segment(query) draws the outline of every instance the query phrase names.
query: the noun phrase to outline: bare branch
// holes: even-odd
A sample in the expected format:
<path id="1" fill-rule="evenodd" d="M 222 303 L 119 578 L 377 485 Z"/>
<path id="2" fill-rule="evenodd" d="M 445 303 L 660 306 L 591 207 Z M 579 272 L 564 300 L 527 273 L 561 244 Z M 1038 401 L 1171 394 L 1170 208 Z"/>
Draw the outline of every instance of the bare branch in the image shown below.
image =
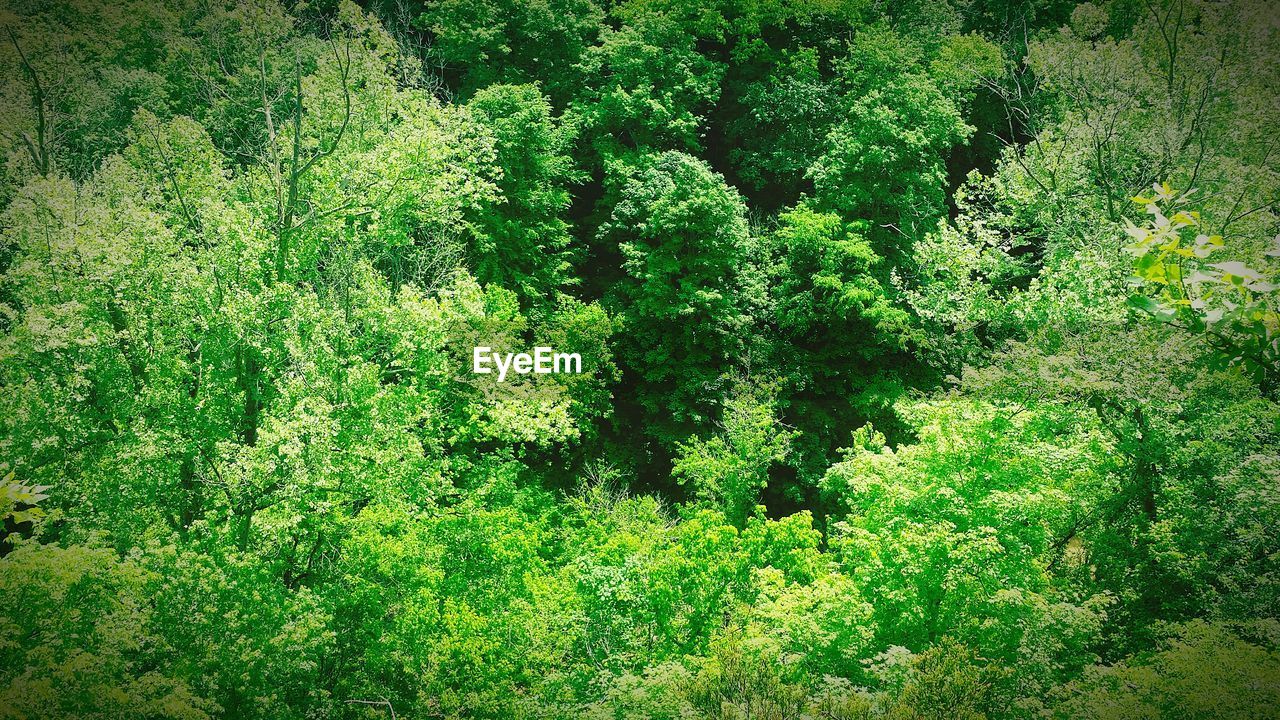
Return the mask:
<path id="1" fill-rule="evenodd" d="M 47 120 L 45 112 L 46 97 L 43 86 L 37 73 L 22 49 L 12 28 L 6 26 L 6 31 L 12 44 L 17 52 L 24 70 L 30 80 L 32 88 L 32 104 L 37 114 L 36 137 L 34 142 L 28 133 L 22 132 L 23 140 L 37 170 L 43 176 L 47 176 L 51 168 L 49 153 L 46 143 L 47 131 Z"/>
<path id="2" fill-rule="evenodd" d="M 357 699 L 344 701 L 347 704 L 358 704 L 374 706 L 385 707 L 390 713 L 392 720 L 395 720 L 396 715 L 392 705 L 389 700 L 384 698 L 377 700 L 367 700 Z"/>

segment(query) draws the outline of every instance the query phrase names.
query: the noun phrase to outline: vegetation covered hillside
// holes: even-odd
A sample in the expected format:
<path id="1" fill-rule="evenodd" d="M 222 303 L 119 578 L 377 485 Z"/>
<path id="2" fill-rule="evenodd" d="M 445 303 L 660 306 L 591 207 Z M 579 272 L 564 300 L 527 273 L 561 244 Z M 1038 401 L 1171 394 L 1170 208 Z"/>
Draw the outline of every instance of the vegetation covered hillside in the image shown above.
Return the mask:
<path id="1" fill-rule="evenodd" d="M 198 719 L 993 720 L 1280 718 L 1280 7 L 1260 0 L 371 0 L 0 0 L 0 718 Z M 511 359 L 539 348 L 562 355 L 545 374 Z"/>

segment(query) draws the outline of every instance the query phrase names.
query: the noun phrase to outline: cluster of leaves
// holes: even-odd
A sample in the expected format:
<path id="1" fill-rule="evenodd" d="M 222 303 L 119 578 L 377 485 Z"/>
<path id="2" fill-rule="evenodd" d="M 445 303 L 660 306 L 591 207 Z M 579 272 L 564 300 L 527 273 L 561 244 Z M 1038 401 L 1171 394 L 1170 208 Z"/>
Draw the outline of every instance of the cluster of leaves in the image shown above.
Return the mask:
<path id="1" fill-rule="evenodd" d="M 0 521 L 11 522 L 15 524 L 30 523 L 42 517 L 43 513 L 37 505 L 41 501 L 49 497 L 45 492 L 51 487 L 38 485 L 24 486 L 15 481 L 13 471 L 9 471 L 0 481 Z"/>
<path id="2" fill-rule="evenodd" d="M 1275 270 L 1256 270 L 1240 260 L 1222 260 L 1223 236 L 1200 233 L 1202 223 L 1198 210 L 1175 210 L 1170 217 L 1161 209 L 1188 205 L 1188 195 L 1177 196 L 1167 183 L 1154 185 L 1152 196 L 1135 196 L 1132 201 L 1142 205 L 1152 217 L 1147 225 L 1139 227 L 1130 222 L 1125 229 L 1134 242 L 1126 249 L 1134 255 L 1134 275 L 1146 294 L 1133 296 L 1131 304 L 1165 321 L 1180 323 L 1189 331 L 1206 335 L 1226 362 L 1239 365 L 1262 381 L 1273 382 L 1280 369 L 1280 317 Z M 1267 257 L 1280 257 L 1280 235 L 1266 253 Z"/>

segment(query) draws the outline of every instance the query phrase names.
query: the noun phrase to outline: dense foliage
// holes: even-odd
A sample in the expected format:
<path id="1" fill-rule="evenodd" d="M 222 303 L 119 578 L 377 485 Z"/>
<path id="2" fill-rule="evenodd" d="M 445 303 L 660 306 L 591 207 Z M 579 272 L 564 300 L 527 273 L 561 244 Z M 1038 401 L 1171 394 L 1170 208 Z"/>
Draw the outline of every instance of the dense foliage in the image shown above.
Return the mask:
<path id="1" fill-rule="evenodd" d="M 582 718 L 607 719 L 1280 718 L 1280 23 L 1262 0 L 902 0 L 311 0 L 3 0 L 0 27 L 0 718 Z M 475 346 L 515 353 L 543 345 L 582 356 L 581 374 L 473 374 Z"/>

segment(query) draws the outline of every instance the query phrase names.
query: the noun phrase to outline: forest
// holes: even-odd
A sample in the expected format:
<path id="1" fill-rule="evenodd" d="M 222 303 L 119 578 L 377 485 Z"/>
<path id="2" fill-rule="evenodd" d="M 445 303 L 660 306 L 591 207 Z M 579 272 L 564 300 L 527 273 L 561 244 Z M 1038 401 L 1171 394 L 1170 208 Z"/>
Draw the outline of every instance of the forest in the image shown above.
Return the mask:
<path id="1" fill-rule="evenodd" d="M 1257 0 L 0 0 L 0 720 L 429 720 L 1263 720 L 1280 718 L 1280 4 Z"/>

